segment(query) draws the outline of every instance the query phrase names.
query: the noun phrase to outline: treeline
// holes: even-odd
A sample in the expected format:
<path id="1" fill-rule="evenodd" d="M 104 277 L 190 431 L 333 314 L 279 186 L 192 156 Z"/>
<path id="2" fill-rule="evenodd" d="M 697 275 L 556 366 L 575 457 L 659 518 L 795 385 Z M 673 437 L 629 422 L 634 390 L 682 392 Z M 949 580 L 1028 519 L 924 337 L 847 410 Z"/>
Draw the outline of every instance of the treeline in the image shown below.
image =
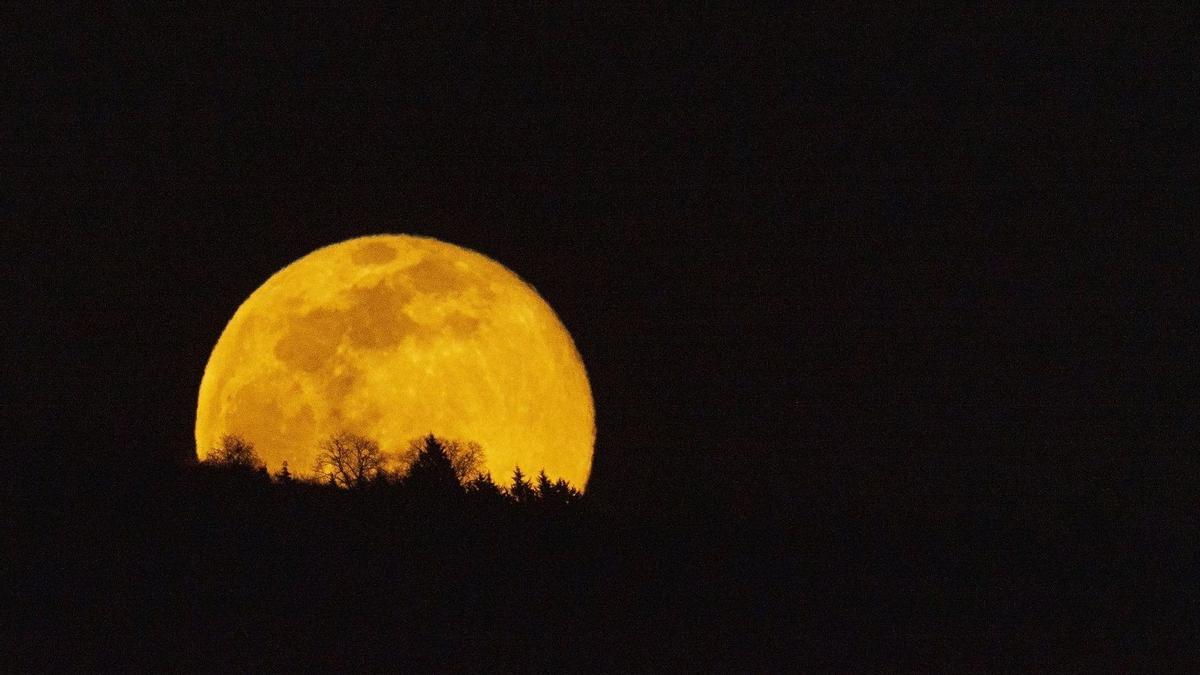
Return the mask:
<path id="1" fill-rule="evenodd" d="M 253 443 L 236 434 L 226 434 L 199 465 L 199 469 L 213 474 L 290 486 L 352 490 L 388 490 L 435 496 L 459 495 L 478 500 L 500 503 L 568 506 L 582 499 L 582 493 L 563 478 L 551 479 L 543 469 L 532 479 L 517 465 L 506 484 L 497 483 L 489 472 L 483 470 L 484 451 L 478 443 L 438 437 L 432 434 L 411 440 L 405 450 L 394 455 L 383 451 L 375 440 L 349 432 L 339 432 L 323 440 L 311 474 L 293 472 L 286 461 L 274 475 L 269 474 Z"/>
<path id="2" fill-rule="evenodd" d="M 118 489 L 98 480 L 94 491 L 57 504 L 60 525 L 15 563 L 18 578 L 39 580 L 16 588 L 24 595 L 6 603 L 15 620 L 6 657 L 16 671 L 169 671 L 492 672 L 762 670 L 789 640 L 783 621 L 794 614 L 793 576 L 774 561 L 793 561 L 785 541 L 742 521 L 670 518 L 659 512 L 622 510 L 543 472 L 530 476 L 518 467 L 500 482 L 480 470 L 484 451 L 471 443 L 425 435 L 389 456 L 373 440 L 341 433 L 326 439 L 313 466 L 267 468 L 251 442 L 228 436 L 202 461 L 175 471 L 135 474 Z"/>
<path id="3" fill-rule="evenodd" d="M 601 569 L 624 569 L 600 513 L 588 508 L 582 493 L 565 481 L 517 468 L 501 483 L 482 470 L 483 450 L 475 444 L 428 435 L 389 455 L 372 439 L 341 432 L 324 440 L 316 463 L 308 468 L 267 466 L 250 441 L 227 435 L 203 460 L 172 473 L 131 481 L 129 493 L 105 492 L 69 517 L 70 530 L 38 556 L 21 563 L 28 576 L 38 571 L 54 581 L 23 603 L 22 645 L 14 660 L 32 670 L 368 671 L 557 670 L 576 657 L 602 661 L 601 645 L 587 637 L 614 631 L 627 620 L 627 612 L 603 609 L 610 589 L 597 575 Z M 44 607 L 67 608 L 51 616 Z M 645 547 L 631 538 L 623 547 Z"/>

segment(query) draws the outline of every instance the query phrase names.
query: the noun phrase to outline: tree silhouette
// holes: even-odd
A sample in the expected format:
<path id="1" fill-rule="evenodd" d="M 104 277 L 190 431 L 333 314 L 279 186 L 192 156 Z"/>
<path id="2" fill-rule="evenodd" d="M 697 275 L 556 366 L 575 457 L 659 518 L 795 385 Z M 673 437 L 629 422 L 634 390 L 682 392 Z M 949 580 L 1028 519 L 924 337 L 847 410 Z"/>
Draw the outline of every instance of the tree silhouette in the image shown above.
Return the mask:
<path id="1" fill-rule="evenodd" d="M 235 434 L 226 434 L 222 436 L 220 444 L 211 451 L 205 462 L 211 465 L 226 468 L 238 468 L 250 470 L 260 470 L 266 467 L 255 451 L 254 445 L 243 437 Z"/>
<path id="2" fill-rule="evenodd" d="M 386 459 L 377 442 L 362 436 L 343 431 L 330 437 L 320 444 L 321 451 L 316 460 L 314 467 L 318 475 L 328 480 L 331 484 L 346 488 L 360 487 L 377 478 L 385 469 Z"/>
<path id="3" fill-rule="evenodd" d="M 463 486 L 468 494 L 478 496 L 483 499 L 492 500 L 498 499 L 503 500 L 504 494 L 501 488 L 494 481 L 490 473 L 477 473 L 474 478 L 467 481 Z"/>
<path id="4" fill-rule="evenodd" d="M 519 466 L 516 466 L 513 473 L 512 484 L 509 493 L 515 502 L 522 504 L 531 502 L 535 498 L 536 494 L 531 482 L 526 478 Z"/>
<path id="5" fill-rule="evenodd" d="M 541 503 L 548 506 L 559 508 L 575 503 L 581 496 L 580 492 L 563 479 L 551 482 L 544 469 L 538 475 L 536 491 L 538 499 Z"/>
<path id="6" fill-rule="evenodd" d="M 452 459 L 447 451 L 447 444 L 431 433 L 422 439 L 413 440 L 409 450 L 415 452 L 415 457 L 410 464 L 405 484 L 413 488 L 440 492 L 461 491 L 462 485 Z"/>
<path id="7" fill-rule="evenodd" d="M 219 668 L 244 657 L 255 666 L 289 671 L 309 667 L 393 667 L 397 661 L 418 670 L 455 666 L 453 649 L 471 654 L 470 666 L 491 667 L 496 660 L 484 655 L 491 646 L 506 650 L 513 623 L 523 644 L 531 644 L 578 602 L 594 602 L 599 593 L 571 594 L 593 582 L 586 575 L 597 558 L 590 544 L 605 537 L 603 515 L 592 517 L 570 502 L 579 493 L 544 470 L 528 476 L 519 466 L 498 479 L 479 470 L 460 481 L 464 467 L 478 465 L 480 450 L 471 441 L 448 442 L 429 433 L 411 442 L 413 459 L 404 478 L 390 471 L 389 457 L 372 439 L 343 431 L 320 442 L 317 472 L 282 461 L 269 474 L 250 443 L 237 435 L 225 436 L 200 465 L 188 467 L 152 495 L 165 501 L 145 511 L 141 525 L 163 541 L 188 547 L 187 573 L 181 574 L 172 560 L 146 574 L 125 572 L 122 551 L 100 562 L 111 579 L 131 578 L 168 597 L 196 597 L 213 610 L 199 619 L 181 603 L 173 624 L 191 627 L 206 650 L 193 665 Z M 248 625 L 284 626 L 298 647 L 280 650 L 249 632 L 236 635 L 202 630 L 209 617 L 225 626 L 244 619 Z M 353 654 L 321 641 L 332 629 L 355 634 L 367 650 Z M 123 605 L 109 611 L 109 596 L 100 594 L 89 621 L 104 621 L 111 611 L 132 627 L 135 622 Z M 465 634 L 483 633 L 483 644 L 457 644 L 452 622 L 459 622 Z M 168 627 L 136 625 L 138 630 L 166 643 Z M 121 538 L 123 522 L 95 535 L 97 542 Z M 513 655 L 501 668 L 519 667 L 529 657 Z M 552 669 L 566 662 L 556 657 L 537 666 Z M 307 579 L 327 579 L 333 582 L 304 585 Z M 138 559 L 155 559 L 146 548 Z M 535 574 L 536 583 L 521 583 Z"/>
<path id="8" fill-rule="evenodd" d="M 466 481 L 478 473 L 484 461 L 483 450 L 479 444 L 473 441 L 449 441 L 447 452 L 451 459 L 456 475 L 461 483 Z"/>
<path id="9" fill-rule="evenodd" d="M 484 454 L 482 447 L 474 441 L 462 441 L 437 437 L 430 434 L 440 446 L 442 451 L 449 459 L 457 480 L 461 484 L 465 484 L 478 474 L 483 464 Z M 411 471 L 412 467 L 426 447 L 428 438 L 423 437 L 412 440 L 401 456 L 400 463 Z"/>

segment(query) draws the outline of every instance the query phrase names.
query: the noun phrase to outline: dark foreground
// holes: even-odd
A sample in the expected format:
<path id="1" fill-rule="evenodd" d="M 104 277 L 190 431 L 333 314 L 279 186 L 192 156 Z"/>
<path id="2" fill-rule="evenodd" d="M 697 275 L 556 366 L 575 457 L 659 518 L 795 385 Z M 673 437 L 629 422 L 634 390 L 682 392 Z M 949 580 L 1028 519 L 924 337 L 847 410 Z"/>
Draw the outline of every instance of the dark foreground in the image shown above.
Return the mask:
<path id="1" fill-rule="evenodd" d="M 484 670 L 711 667 L 787 662 L 795 647 L 795 582 L 785 540 L 750 528 L 730 530 L 703 524 L 703 532 L 677 529 L 608 512 L 586 501 L 552 504 L 531 496 L 523 502 L 480 492 L 421 493 L 393 485 L 369 485 L 353 491 L 297 482 L 282 484 L 250 472 L 220 471 L 202 466 L 183 470 L 147 491 L 130 485 L 124 494 L 75 494 L 75 502 L 42 514 L 21 531 L 11 594 L 8 663 L 22 668 L 117 669 L 353 669 Z"/>
<path id="2" fill-rule="evenodd" d="M 721 512 L 622 512 L 585 498 L 565 505 L 467 492 L 428 494 L 382 484 L 351 490 L 270 480 L 261 474 L 191 467 L 151 485 L 92 486 L 53 506 L 26 501 L 11 521 L 5 662 L 14 669 L 157 670 L 291 669 L 538 670 L 859 670 L 876 667 L 916 670 L 1112 667 L 1184 662 L 1192 598 L 1164 591 L 1158 580 L 1187 578 L 1186 557 L 1171 533 L 1081 514 L 1052 532 L 1047 522 L 1005 522 L 1000 509 L 964 514 L 879 513 L 865 503 L 814 503 L 800 510 L 738 511 L 734 499 Z"/>

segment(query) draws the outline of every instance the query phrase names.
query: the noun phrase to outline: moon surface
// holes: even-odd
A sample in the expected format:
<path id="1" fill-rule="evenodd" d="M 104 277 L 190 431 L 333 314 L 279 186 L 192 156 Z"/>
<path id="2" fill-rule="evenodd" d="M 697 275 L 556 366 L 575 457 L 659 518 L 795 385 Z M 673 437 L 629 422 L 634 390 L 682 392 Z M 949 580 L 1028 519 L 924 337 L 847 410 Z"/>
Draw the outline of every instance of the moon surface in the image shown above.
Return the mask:
<path id="1" fill-rule="evenodd" d="M 481 444 L 486 468 L 498 482 L 505 482 L 517 464 L 528 474 L 544 469 L 552 479 L 563 478 L 583 490 L 590 472 L 595 435 L 593 400 L 585 369 L 571 337 L 547 303 L 512 271 L 479 253 L 433 239 L 406 235 L 381 235 L 354 239 L 319 249 L 275 273 L 240 306 L 221 335 L 206 366 L 200 388 L 195 431 L 198 454 L 202 460 L 226 433 L 238 434 L 253 443 L 270 470 L 277 471 L 285 460 L 292 472 L 311 472 L 321 439 L 346 430 L 375 439 L 385 451 L 400 452 L 412 438 L 429 434 Z"/>

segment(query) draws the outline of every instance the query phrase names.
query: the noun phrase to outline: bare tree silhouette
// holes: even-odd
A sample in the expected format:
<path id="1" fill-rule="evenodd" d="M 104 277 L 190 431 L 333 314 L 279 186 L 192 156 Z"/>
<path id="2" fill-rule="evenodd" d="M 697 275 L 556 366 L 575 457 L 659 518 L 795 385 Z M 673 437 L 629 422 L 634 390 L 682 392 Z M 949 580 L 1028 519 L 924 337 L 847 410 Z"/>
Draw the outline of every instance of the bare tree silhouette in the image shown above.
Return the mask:
<path id="1" fill-rule="evenodd" d="M 257 454 L 253 444 L 240 435 L 232 434 L 226 434 L 222 436 L 220 444 L 212 449 L 205 462 L 214 466 L 229 468 L 242 468 L 250 470 L 259 470 L 265 468 L 265 464 Z"/>
<path id="2" fill-rule="evenodd" d="M 376 441 L 350 432 L 343 431 L 330 437 L 320 444 L 321 451 L 316 460 L 314 467 L 318 475 L 326 479 L 332 484 L 346 488 L 360 487 L 379 477 L 385 468 L 387 459 Z"/>

